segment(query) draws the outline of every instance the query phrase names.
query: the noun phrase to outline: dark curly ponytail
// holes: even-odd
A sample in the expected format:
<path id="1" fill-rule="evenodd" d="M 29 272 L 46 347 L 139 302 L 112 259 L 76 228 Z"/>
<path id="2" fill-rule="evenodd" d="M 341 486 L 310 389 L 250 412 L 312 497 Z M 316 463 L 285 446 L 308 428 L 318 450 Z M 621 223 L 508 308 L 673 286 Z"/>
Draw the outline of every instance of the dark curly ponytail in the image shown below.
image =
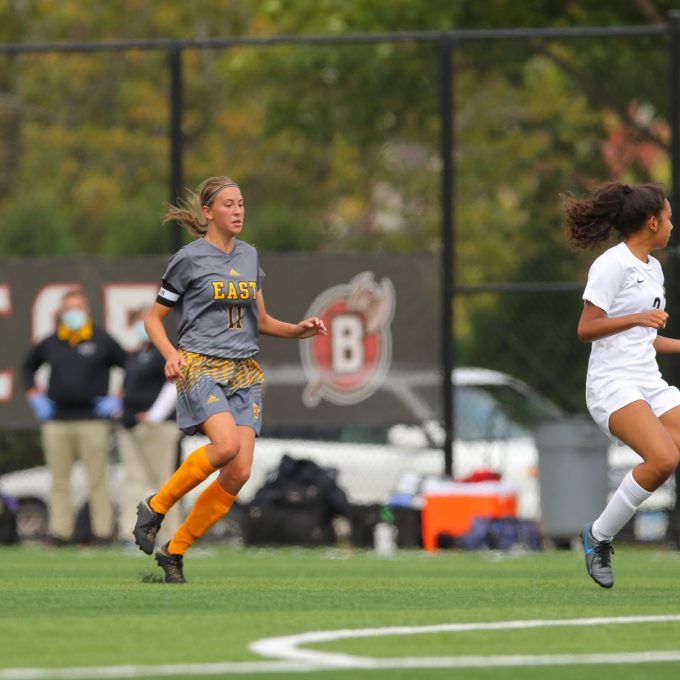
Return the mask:
<path id="1" fill-rule="evenodd" d="M 564 197 L 564 210 L 569 241 L 578 247 L 586 249 L 598 246 L 609 238 L 612 228 L 623 239 L 640 230 L 650 216 L 659 216 L 663 208 L 666 197 L 664 188 L 657 184 L 647 184 L 632 186 L 616 183 L 609 183 L 599 188 L 591 198 L 580 200 L 570 196 Z"/>

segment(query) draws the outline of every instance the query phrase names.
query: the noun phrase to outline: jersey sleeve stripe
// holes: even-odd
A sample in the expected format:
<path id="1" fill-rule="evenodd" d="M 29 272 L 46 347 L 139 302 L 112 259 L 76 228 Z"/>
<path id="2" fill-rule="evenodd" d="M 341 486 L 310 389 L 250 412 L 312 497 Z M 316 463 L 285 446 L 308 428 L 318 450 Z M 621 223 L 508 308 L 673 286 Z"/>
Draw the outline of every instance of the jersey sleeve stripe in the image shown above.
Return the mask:
<path id="1" fill-rule="evenodd" d="M 175 302 L 171 302 L 161 297 L 160 293 L 156 299 L 157 303 L 170 308 L 174 307 Z"/>
<path id="2" fill-rule="evenodd" d="M 174 293 L 178 295 L 178 296 L 182 294 L 177 290 L 168 280 L 164 278 L 161 282 L 161 288 L 172 293 Z"/>
<path id="3" fill-rule="evenodd" d="M 170 307 L 174 305 L 180 298 L 180 294 L 168 289 L 165 285 L 162 285 L 157 296 L 156 301 L 162 305 Z"/>
<path id="4" fill-rule="evenodd" d="M 161 287 L 158 295 L 171 302 L 175 302 L 181 297 L 178 293 L 171 291 L 163 287 Z"/>

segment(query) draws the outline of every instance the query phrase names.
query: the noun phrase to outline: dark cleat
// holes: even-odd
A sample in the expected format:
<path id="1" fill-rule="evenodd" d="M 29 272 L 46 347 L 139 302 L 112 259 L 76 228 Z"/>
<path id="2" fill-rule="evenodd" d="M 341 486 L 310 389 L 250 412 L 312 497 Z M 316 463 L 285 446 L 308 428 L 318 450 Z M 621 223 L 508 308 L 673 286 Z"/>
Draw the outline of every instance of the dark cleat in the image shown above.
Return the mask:
<path id="1" fill-rule="evenodd" d="M 592 523 L 583 527 L 581 531 L 581 538 L 583 545 L 585 556 L 586 565 L 588 573 L 596 583 L 605 588 L 611 588 L 614 584 L 614 579 L 611 564 L 611 556 L 614 552 L 613 546 L 610 541 L 599 541 L 595 539 L 592 533 Z"/>
<path id="2" fill-rule="evenodd" d="M 186 583 L 183 573 L 183 555 L 168 554 L 167 550 L 169 543 L 166 543 L 163 547 L 158 549 L 155 556 L 155 560 L 165 573 L 165 582 L 181 584 Z"/>
<path id="3" fill-rule="evenodd" d="M 153 511 L 149 503 L 151 496 L 140 502 L 137 507 L 137 520 L 133 532 L 135 542 L 144 553 L 151 555 L 153 551 L 156 537 L 159 531 L 165 515 Z"/>

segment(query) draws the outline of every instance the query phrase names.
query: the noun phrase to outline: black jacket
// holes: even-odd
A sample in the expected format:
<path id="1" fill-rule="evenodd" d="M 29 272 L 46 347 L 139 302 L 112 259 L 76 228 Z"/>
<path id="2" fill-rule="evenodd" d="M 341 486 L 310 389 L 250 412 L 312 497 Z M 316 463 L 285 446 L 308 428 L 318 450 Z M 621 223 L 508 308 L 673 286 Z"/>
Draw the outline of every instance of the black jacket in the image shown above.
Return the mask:
<path id="1" fill-rule="evenodd" d="M 34 374 L 42 364 L 49 364 L 51 371 L 47 394 L 56 404 L 55 420 L 81 420 L 94 419 L 94 397 L 107 395 L 109 384 L 109 373 L 112 366 L 123 367 L 128 355 L 113 338 L 101 328 L 94 326 L 92 338 L 73 346 L 66 341 L 59 339 L 55 333 L 47 337 L 29 351 L 24 359 L 21 376 L 24 389 L 28 390 L 34 386 Z"/>
<path id="2" fill-rule="evenodd" d="M 162 388 L 167 383 L 164 373 L 165 359 L 152 344 L 141 349 L 129 354 L 125 366 L 125 372 L 122 424 L 129 428 L 137 424 L 135 417 L 137 413 L 148 411 L 153 404 Z"/>

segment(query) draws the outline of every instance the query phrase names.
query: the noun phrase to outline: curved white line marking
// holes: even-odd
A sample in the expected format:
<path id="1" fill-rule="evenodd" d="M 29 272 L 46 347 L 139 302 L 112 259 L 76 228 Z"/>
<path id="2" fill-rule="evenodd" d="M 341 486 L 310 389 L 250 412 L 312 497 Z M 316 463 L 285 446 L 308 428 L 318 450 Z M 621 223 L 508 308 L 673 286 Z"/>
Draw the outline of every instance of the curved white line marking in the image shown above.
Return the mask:
<path id="1" fill-rule="evenodd" d="M 642 623 L 679 622 L 680 615 L 658 615 L 654 616 L 603 617 L 572 619 L 542 620 L 522 620 L 480 623 L 467 623 L 358 629 L 343 629 L 331 631 L 317 631 L 293 635 L 261 639 L 250 644 L 248 649 L 262 656 L 335 666 L 374 667 L 372 662 L 385 661 L 395 663 L 398 659 L 377 659 L 305 649 L 299 649 L 300 645 L 320 643 L 348 639 L 434 633 L 524 629 L 550 627 L 582 627 L 604 625 L 620 625 Z M 477 658 L 488 660 L 494 658 L 516 658 L 529 659 L 538 657 L 524 655 L 520 657 L 441 657 L 457 664 L 458 660 Z M 572 658 L 580 655 L 557 655 Z M 608 655 L 595 655 L 601 657 Z"/>
<path id="2" fill-rule="evenodd" d="M 680 650 L 620 653 L 474 656 L 374 658 L 299 649 L 299 645 L 346 639 L 448 632 L 525 629 L 547 627 L 589 626 L 673 622 L 680 622 L 680 615 L 608 617 L 552 620 L 526 620 L 480 623 L 469 623 L 319 631 L 287 636 L 268 638 L 253 642 L 249 647 L 252 651 L 265 656 L 275 656 L 276 660 L 260 661 L 142 665 L 52 668 L 0 668 L 0 680 L 92 680 L 122 678 L 171 677 L 180 675 L 209 676 L 238 674 L 285 673 L 301 673 L 342 668 L 367 669 L 450 668 L 505 667 L 607 664 L 631 664 L 680 662 Z"/>

